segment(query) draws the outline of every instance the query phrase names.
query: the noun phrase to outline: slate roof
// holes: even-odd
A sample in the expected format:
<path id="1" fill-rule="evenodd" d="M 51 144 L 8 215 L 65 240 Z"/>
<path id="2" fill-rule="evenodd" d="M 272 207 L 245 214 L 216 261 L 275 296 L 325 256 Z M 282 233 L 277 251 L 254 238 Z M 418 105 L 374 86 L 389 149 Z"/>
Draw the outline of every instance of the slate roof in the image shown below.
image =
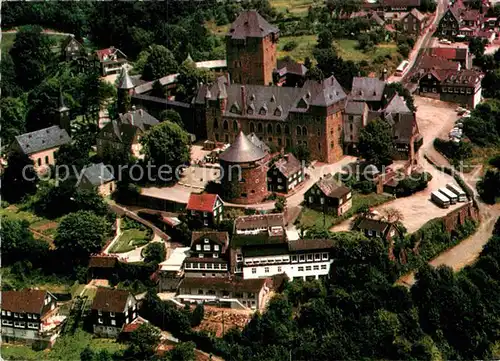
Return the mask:
<path id="1" fill-rule="evenodd" d="M 1 309 L 12 312 L 21 313 L 26 313 L 41 314 L 47 292 L 43 290 L 27 289 L 23 289 L 18 291 L 2 291 L 1 296 Z"/>
<path id="2" fill-rule="evenodd" d="M 366 110 L 367 105 L 365 102 L 361 101 L 354 101 L 351 99 L 346 101 L 345 110 L 344 109 L 345 114 L 352 115 L 360 115 L 364 114 L 365 108 Z"/>
<path id="3" fill-rule="evenodd" d="M 140 129 L 136 126 L 128 124 L 123 124 L 117 120 L 113 120 L 106 124 L 101 130 L 98 135 L 98 139 L 105 139 L 114 141 L 118 141 L 125 144 L 132 144 L 133 140 Z"/>
<path id="4" fill-rule="evenodd" d="M 219 159 L 231 163 L 241 163 L 254 162 L 263 159 L 266 155 L 263 150 L 255 145 L 246 137 L 242 131 L 240 131 L 232 145 L 219 155 Z"/>
<path id="5" fill-rule="evenodd" d="M 146 111 L 142 109 L 138 109 L 134 110 L 128 112 L 124 114 L 120 114 L 119 117 L 122 124 L 129 124 L 137 127 L 144 131 L 155 125 L 161 122 L 156 118 L 151 115 Z"/>
<path id="6" fill-rule="evenodd" d="M 181 283 L 180 288 L 209 288 L 215 290 L 235 292 L 247 292 L 258 293 L 265 285 L 268 279 L 262 278 L 254 279 L 228 278 L 217 277 L 213 278 L 209 278 L 185 277 Z"/>
<path id="7" fill-rule="evenodd" d="M 264 141 L 260 140 L 258 136 L 254 133 L 253 132 L 248 135 L 247 136 L 248 139 L 255 145 L 260 148 L 265 152 L 267 153 L 270 152 L 270 148 Z"/>
<path id="8" fill-rule="evenodd" d="M 273 167 L 277 168 L 285 177 L 288 177 L 300 171 L 302 168 L 301 162 L 295 157 L 294 158 L 293 154 L 290 153 L 285 155 L 274 163 Z"/>
<path id="9" fill-rule="evenodd" d="M 356 101 L 381 101 L 383 96 L 386 83 L 378 78 L 360 77 L 354 77 L 353 80 L 351 92 L 352 99 Z"/>
<path id="10" fill-rule="evenodd" d="M 363 218 L 356 226 L 355 228 L 361 230 L 371 230 L 376 231 L 382 233 L 384 233 L 390 225 L 389 223 L 381 220 L 372 219 L 368 218 Z"/>
<path id="11" fill-rule="evenodd" d="M 302 63 L 299 63 L 292 60 L 278 60 L 277 63 L 277 69 L 280 75 L 289 74 L 297 74 L 295 75 L 305 76 L 308 70 Z"/>
<path id="12" fill-rule="evenodd" d="M 134 83 L 130 76 L 129 77 L 128 71 L 126 66 L 123 66 L 120 72 L 119 79 L 118 88 L 121 89 L 126 89 L 124 90 L 133 89 L 134 87 Z"/>
<path id="13" fill-rule="evenodd" d="M 186 209 L 188 210 L 192 210 L 206 212 L 213 212 L 217 199 L 219 198 L 217 194 L 203 194 L 191 193 L 188 201 Z"/>
<path id="14" fill-rule="evenodd" d="M 97 164 L 93 164 L 86 167 L 82 170 L 83 173 L 82 178 L 85 178 L 91 185 L 95 186 L 99 186 L 115 179 L 113 175 L 110 171 L 108 167 L 106 167 L 102 162 Z"/>
<path id="15" fill-rule="evenodd" d="M 191 238 L 191 248 L 198 240 L 206 238 L 212 241 L 217 243 L 222 246 L 221 252 L 224 253 L 229 243 L 229 235 L 227 232 L 215 231 L 193 231 Z"/>
<path id="16" fill-rule="evenodd" d="M 269 213 L 271 214 L 254 215 L 244 216 L 238 217 L 235 221 L 235 229 L 238 230 L 252 229 L 261 228 L 284 227 L 285 223 L 285 218 L 283 213 Z"/>
<path id="17" fill-rule="evenodd" d="M 298 251 L 315 250 L 332 248 L 336 242 L 334 240 L 326 239 L 300 239 L 289 242 L 289 251 Z"/>
<path id="18" fill-rule="evenodd" d="M 409 143 L 414 132 L 414 129 L 416 125 L 415 114 L 409 113 L 404 113 L 393 117 L 395 121 L 393 125 L 393 135 L 398 138 L 395 141 L 398 143 Z"/>
<path id="19" fill-rule="evenodd" d="M 331 174 L 329 174 L 318 180 L 316 184 L 319 188 L 324 194 L 326 196 L 332 198 L 340 198 L 346 195 L 351 191 L 349 188 L 342 185 L 338 185 L 335 180 Z"/>
<path id="20" fill-rule="evenodd" d="M 279 33 L 279 29 L 268 23 L 256 10 L 252 10 L 242 12 L 232 24 L 227 35 L 229 37 L 233 39 L 244 39 L 248 37 L 259 38 L 265 37 L 271 33 Z"/>
<path id="21" fill-rule="evenodd" d="M 266 256 L 287 255 L 289 250 L 288 247 L 288 243 L 270 243 L 257 245 L 245 246 L 242 247 L 242 252 L 245 257 L 255 257 Z"/>
<path id="22" fill-rule="evenodd" d="M 475 86 L 479 82 L 480 82 L 484 75 L 478 71 L 465 69 L 457 72 L 449 72 L 446 76 L 442 81 L 443 84 L 454 85 L 458 85 Z"/>
<path id="23" fill-rule="evenodd" d="M 130 292 L 123 290 L 106 288 L 102 287 L 98 287 L 97 290 L 96 295 L 93 301 L 92 306 L 92 310 L 99 310 L 105 312 L 111 312 L 120 313 L 125 311 L 126 305 L 128 297 L 131 296 Z"/>
<path id="24" fill-rule="evenodd" d="M 407 105 L 406 101 L 403 97 L 396 93 L 392 98 L 387 105 L 384 110 L 385 113 L 411 113 L 411 112 Z"/>
<path id="25" fill-rule="evenodd" d="M 47 128 L 24 134 L 14 137 L 23 152 L 28 155 L 49 149 L 59 147 L 64 144 L 70 143 L 71 139 L 66 130 L 62 129 L 58 126 L 52 126 Z"/>

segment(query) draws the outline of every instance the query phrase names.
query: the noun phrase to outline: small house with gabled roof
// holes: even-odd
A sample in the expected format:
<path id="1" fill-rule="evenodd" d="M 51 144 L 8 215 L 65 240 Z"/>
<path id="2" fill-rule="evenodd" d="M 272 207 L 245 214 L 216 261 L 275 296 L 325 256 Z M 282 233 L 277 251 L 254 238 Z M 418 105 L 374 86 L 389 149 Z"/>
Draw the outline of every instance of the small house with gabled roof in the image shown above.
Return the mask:
<path id="1" fill-rule="evenodd" d="M 270 167 L 267 173 L 268 189 L 270 192 L 287 193 L 303 182 L 305 178 L 302 164 L 293 154 L 289 153 L 274 162 Z"/>
<path id="2" fill-rule="evenodd" d="M 104 337 L 108 337 L 115 338 L 120 334 L 124 326 L 134 321 L 138 316 L 138 303 L 135 297 L 129 291 L 99 287 L 92 304 L 90 317 L 93 325 L 94 334 Z"/>
<path id="3" fill-rule="evenodd" d="M 335 216 L 341 216 L 352 207 L 352 191 L 347 187 L 337 184 L 332 174 L 329 174 L 319 179 L 306 193 L 304 197 L 306 205 L 311 208 L 318 209 L 326 213 L 332 214 Z"/>
<path id="4" fill-rule="evenodd" d="M 217 224 L 222 220 L 223 210 L 224 209 L 222 199 L 216 194 L 203 194 L 191 193 L 188 202 L 186 209 L 189 217 L 200 222 L 204 227 L 211 227 Z"/>
<path id="5" fill-rule="evenodd" d="M 227 232 L 209 231 L 203 232 L 192 232 L 190 256 L 184 259 L 184 273 L 185 277 L 223 277 L 228 274 L 229 254 L 229 236 Z"/>
<path id="6" fill-rule="evenodd" d="M 104 197 L 111 195 L 115 191 L 116 187 L 115 177 L 109 167 L 105 166 L 103 163 L 99 163 L 90 165 L 82 169 L 81 173 L 81 177 L 77 183 L 77 187 L 81 189 L 95 189 L 98 193 Z"/>
<path id="7" fill-rule="evenodd" d="M 75 60 L 86 56 L 86 52 L 84 47 L 72 34 L 66 38 L 61 44 L 61 57 L 66 61 Z"/>
<path id="8" fill-rule="evenodd" d="M 109 48 L 97 50 L 95 54 L 101 65 L 101 72 L 102 76 L 106 76 L 111 74 L 115 74 L 119 73 L 122 67 L 128 65 L 127 56 L 120 50 L 114 47 L 109 47 Z"/>
<path id="9" fill-rule="evenodd" d="M 425 24 L 425 16 L 421 13 L 415 8 L 401 18 L 401 27 L 404 33 L 413 36 L 418 37 L 424 28 Z"/>

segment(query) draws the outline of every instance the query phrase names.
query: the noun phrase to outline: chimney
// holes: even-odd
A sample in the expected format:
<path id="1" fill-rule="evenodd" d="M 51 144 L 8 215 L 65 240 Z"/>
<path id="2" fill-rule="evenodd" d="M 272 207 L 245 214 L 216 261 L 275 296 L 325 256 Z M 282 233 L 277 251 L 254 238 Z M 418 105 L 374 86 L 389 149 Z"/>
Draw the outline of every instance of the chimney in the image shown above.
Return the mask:
<path id="1" fill-rule="evenodd" d="M 134 110 L 136 110 L 136 106 L 134 104 L 132 107 L 132 110 L 136 111 Z"/>
<path id="2" fill-rule="evenodd" d="M 387 68 L 384 68 L 382 74 L 381 80 L 385 82 L 387 79 L 387 72 L 388 74 Z"/>
<path id="3" fill-rule="evenodd" d="M 246 89 L 244 85 L 242 85 L 241 88 L 241 97 L 242 111 L 242 115 L 245 115 L 246 113 Z"/>
<path id="4" fill-rule="evenodd" d="M 129 113 L 129 118 L 131 126 L 132 125 L 134 125 L 133 114 L 131 113 Z"/>
<path id="5" fill-rule="evenodd" d="M 143 116 L 143 110 L 141 107 L 139 110 L 139 114 L 142 118 Z"/>

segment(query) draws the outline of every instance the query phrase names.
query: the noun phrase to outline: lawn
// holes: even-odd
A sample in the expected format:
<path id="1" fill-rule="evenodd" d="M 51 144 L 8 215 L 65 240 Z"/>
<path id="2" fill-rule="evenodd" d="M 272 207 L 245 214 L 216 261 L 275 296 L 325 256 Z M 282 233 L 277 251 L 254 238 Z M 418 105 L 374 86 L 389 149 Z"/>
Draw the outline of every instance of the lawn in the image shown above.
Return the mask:
<path id="1" fill-rule="evenodd" d="M 358 62 L 362 60 L 368 61 L 370 64 L 376 58 L 380 56 L 384 57 L 387 55 L 391 56 L 397 54 L 397 45 L 394 43 L 383 43 L 376 45 L 373 51 L 363 52 L 357 49 L 358 44 L 358 40 L 348 39 L 335 39 L 334 42 L 340 56 L 345 60 L 351 60 L 355 62 Z"/>
<path id="2" fill-rule="evenodd" d="M 301 36 L 297 36 L 281 37 L 278 44 L 278 58 L 281 58 L 285 56 L 289 56 L 298 61 L 303 62 L 306 57 L 313 59 L 312 52 L 317 42 L 317 38 L 316 35 L 305 35 Z M 284 46 L 291 41 L 294 41 L 298 44 L 296 48 L 288 52 L 283 50 Z"/>
<path id="3" fill-rule="evenodd" d="M 77 287 L 75 281 L 70 279 L 55 275 L 48 275 L 44 274 L 38 270 L 33 269 L 28 273 L 19 274 L 18 270 L 11 272 L 11 267 L 3 266 L 0 271 L 0 275 L 2 280 L 2 287 L 11 287 L 15 289 L 28 288 L 36 287 L 40 289 L 55 293 L 72 293 Z"/>
<path id="4" fill-rule="evenodd" d="M 355 193 L 354 192 L 352 200 L 352 208 L 342 216 L 336 217 L 331 214 L 325 214 L 319 211 L 305 207 L 303 209 L 299 219 L 299 226 L 304 228 L 311 227 L 326 228 L 328 229 L 337 224 L 351 217 L 358 212 L 359 209 L 366 206 L 373 207 L 389 201 L 393 199 L 393 197 L 385 194 L 376 194 L 374 193 L 366 195 Z"/>
<path id="5" fill-rule="evenodd" d="M 292 15 L 307 16 L 308 8 L 316 3 L 317 4 L 323 4 L 323 0 L 270 0 L 270 3 L 278 12 L 294 14 Z"/>
<path id="6" fill-rule="evenodd" d="M 150 241 L 150 237 L 147 230 L 132 229 L 128 229 L 123 231 L 123 232 L 119 238 L 112 247 L 109 252 L 112 253 L 122 253 L 131 251 L 137 248 L 146 244 Z"/>
<path id="7" fill-rule="evenodd" d="M 47 360 L 79 360 L 81 352 L 88 346 L 94 351 L 106 350 L 111 353 L 123 351 L 126 347 L 126 345 L 118 343 L 115 340 L 109 339 L 94 338 L 93 335 L 78 328 L 74 334 L 67 334 L 59 337 L 52 349 L 40 351 L 33 351 L 30 347 L 23 345 L 2 344 L 1 351 L 3 360 L 24 360 L 28 361 Z"/>

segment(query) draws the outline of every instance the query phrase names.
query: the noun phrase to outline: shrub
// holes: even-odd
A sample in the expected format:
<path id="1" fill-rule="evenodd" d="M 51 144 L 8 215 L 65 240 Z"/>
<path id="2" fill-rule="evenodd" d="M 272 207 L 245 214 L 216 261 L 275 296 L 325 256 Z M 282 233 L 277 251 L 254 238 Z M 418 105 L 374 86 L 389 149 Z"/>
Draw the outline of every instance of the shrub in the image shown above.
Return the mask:
<path id="1" fill-rule="evenodd" d="M 426 172 L 422 173 L 414 173 L 410 176 L 400 181 L 396 189 L 396 197 L 405 197 L 409 196 L 426 188 L 428 183 L 432 180 L 432 175 Z"/>
<path id="2" fill-rule="evenodd" d="M 283 50 L 289 52 L 295 49 L 298 45 L 297 41 L 293 40 L 288 42 L 283 46 Z"/>
<path id="3" fill-rule="evenodd" d="M 437 150 L 449 159 L 455 164 L 468 158 L 472 157 L 472 147 L 471 143 L 462 141 L 458 143 L 455 143 L 451 141 L 447 141 L 437 138 L 434 141 L 434 145 Z"/>

